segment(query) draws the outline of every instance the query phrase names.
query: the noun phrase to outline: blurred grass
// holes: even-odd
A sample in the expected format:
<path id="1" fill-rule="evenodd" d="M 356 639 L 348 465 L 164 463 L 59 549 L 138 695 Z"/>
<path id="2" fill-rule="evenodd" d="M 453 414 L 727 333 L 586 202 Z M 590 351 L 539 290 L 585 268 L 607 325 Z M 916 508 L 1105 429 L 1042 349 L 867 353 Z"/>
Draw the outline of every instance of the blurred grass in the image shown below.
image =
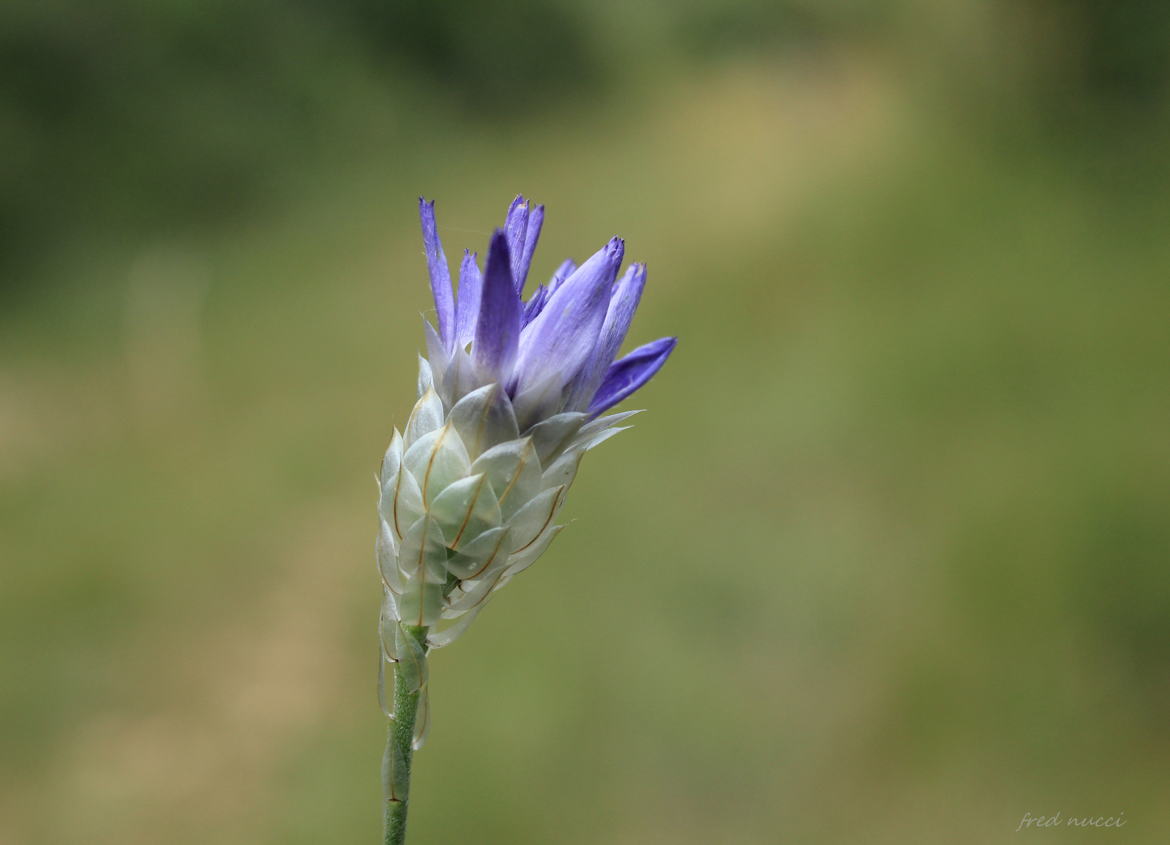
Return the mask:
<path id="1" fill-rule="evenodd" d="M 391 429 L 409 410 L 426 293 L 412 199 L 437 196 L 447 250 L 481 245 L 518 189 L 549 205 L 537 276 L 620 233 L 651 276 L 635 338 L 681 335 L 675 359 L 642 395 L 639 425 L 592 455 L 565 512 L 575 521 L 540 564 L 498 597 L 467 637 L 433 660 L 433 733 L 417 765 L 411 834 L 420 842 L 989 842 L 1007 839 L 1023 814 L 1126 815 L 1125 842 L 1163 842 L 1170 831 L 1167 712 L 1170 612 L 1166 371 L 1169 249 L 1165 192 L 1093 172 L 1102 157 L 1021 129 L 1009 110 L 984 134 L 882 52 L 839 50 L 788 62 L 757 55 L 648 76 L 620 95 L 544 109 L 522 123 L 468 126 L 442 108 L 422 113 L 426 140 L 287 178 L 280 210 L 253 214 L 220 231 L 155 235 L 54 258 L 37 293 L 0 316 L 0 559 L 0 654 L 9 679 L 0 690 L 0 843 L 263 843 L 377 841 L 381 723 L 374 696 L 373 472 Z M 1162 161 L 1127 165 L 1155 179 Z"/>

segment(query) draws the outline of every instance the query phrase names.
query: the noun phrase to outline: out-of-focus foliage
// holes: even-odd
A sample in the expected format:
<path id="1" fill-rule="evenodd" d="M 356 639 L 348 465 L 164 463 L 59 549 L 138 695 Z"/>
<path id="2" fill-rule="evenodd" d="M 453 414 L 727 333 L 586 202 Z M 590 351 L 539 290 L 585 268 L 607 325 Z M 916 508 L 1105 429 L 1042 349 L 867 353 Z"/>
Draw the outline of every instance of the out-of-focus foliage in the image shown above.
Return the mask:
<path id="1" fill-rule="evenodd" d="M 440 4 L 421 0 L 387 3 L 376 0 L 344 0 L 338 4 L 322 0 L 301 0 L 321 16 L 343 30 L 348 40 L 365 51 L 381 73 L 413 75 L 419 83 L 436 85 L 457 100 L 458 105 L 472 115 L 507 119 L 552 96 L 571 94 L 595 78 L 599 60 L 592 42 L 594 22 L 587 7 L 537 0 L 507 0 L 486 4 L 469 0 Z"/>
<path id="2" fill-rule="evenodd" d="M 668 8 L 664 3 L 660 10 L 680 48 L 696 55 L 723 56 L 778 49 L 813 48 L 846 35 L 871 32 L 890 21 L 896 10 L 893 4 L 874 4 L 844 0 L 817 3 L 812 0 L 782 0 L 776 3 L 765 0 L 732 0 L 716 3 L 705 0 L 685 0 L 670 7 L 673 13 L 666 15 Z"/>
<path id="3" fill-rule="evenodd" d="M 446 104 L 473 121 L 514 121 L 542 104 L 565 104 L 603 84 L 620 84 L 666 53 L 689 57 L 813 50 L 863 36 L 898 43 L 899 33 L 937 46 L 935 59 L 964 54 L 964 40 L 1007 39 L 1018 71 L 1011 82 L 1034 91 L 1030 106 L 1059 119 L 1102 125 L 1164 114 L 1170 64 L 1165 57 L 1170 28 L 1161 5 L 1148 0 L 1058 3 L 1039 0 L 997 7 L 1015 33 L 982 24 L 966 32 L 933 31 L 928 23 L 941 17 L 934 4 L 738 0 L 641 3 L 638 8 L 517 0 L 501 4 L 301 0 L 246 3 L 119 0 L 91 5 L 57 2 L 11 3 L 0 9 L 0 139 L 6 152 L 0 164 L 0 264 L 8 287 L 28 278 L 26 263 L 66 237 L 113 239 L 128 227 L 158 231 L 229 222 L 262 200 L 274 201 L 282 176 L 372 125 L 399 125 L 429 105 Z M 970 4 L 956 3 L 941 12 L 962 19 Z M 952 63 L 943 73 L 984 72 Z"/>
<path id="4" fill-rule="evenodd" d="M 550 208 L 533 275 L 617 232 L 649 267 L 648 291 L 631 336 L 680 335 L 678 352 L 642 395 L 637 426 L 587 458 L 564 512 L 572 521 L 541 561 L 498 596 L 465 639 L 434 657 L 432 735 L 417 760 L 412 826 L 420 843 L 984 843 L 1011 840 L 1024 813 L 1127 817 L 1123 841 L 1162 844 L 1170 837 L 1168 734 L 1170 333 L 1166 16 L 1156 4 L 897 0 L 891 3 L 708 1 L 497 6 L 349 3 L 10 3 L 0 8 L 3 298 L 0 316 L 0 843 L 236 845 L 377 841 L 379 818 L 374 472 L 394 426 L 410 411 L 427 287 L 414 198 L 437 198 L 448 256 L 483 245 L 519 190 Z"/>
<path id="5" fill-rule="evenodd" d="M 1105 108 L 1112 117 L 1121 108 L 1156 114 L 1164 113 L 1170 88 L 1170 18 L 1164 5 L 1153 0 L 1119 0 L 1105 4 L 1094 0 L 1073 0 L 1067 3 L 1034 1 L 1036 19 L 1063 29 L 1065 52 L 1054 75 L 1054 89 L 1047 93 L 1070 107 L 1078 99 L 1087 98 L 1092 105 Z"/>
<path id="6" fill-rule="evenodd" d="M 510 119 L 551 95 L 581 90 L 596 77 L 596 58 L 589 51 L 587 31 L 571 7 L 528 0 L 494 3 L 277 2 L 269 0 L 251 3 L 117 0 L 92 5 L 64 2 L 6 4 L 0 11 L 0 133 L 5 153 L 0 165 L 0 262 L 8 266 L 48 248 L 56 239 L 97 226 L 102 237 L 115 236 L 126 227 L 158 231 L 233 219 L 272 191 L 272 180 L 338 139 L 338 121 L 351 128 L 362 110 L 403 114 L 422 97 L 450 98 L 474 117 Z M 356 105 L 354 90 L 366 96 Z"/>

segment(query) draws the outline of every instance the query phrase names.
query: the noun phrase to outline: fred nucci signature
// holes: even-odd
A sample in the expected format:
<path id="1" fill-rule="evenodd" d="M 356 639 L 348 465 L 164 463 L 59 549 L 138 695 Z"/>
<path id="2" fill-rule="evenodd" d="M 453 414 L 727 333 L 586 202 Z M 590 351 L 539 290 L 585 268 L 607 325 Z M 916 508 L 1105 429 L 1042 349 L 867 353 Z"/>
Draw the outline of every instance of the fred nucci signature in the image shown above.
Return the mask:
<path id="1" fill-rule="evenodd" d="M 1127 824 L 1124 811 L 1115 816 L 1065 816 L 1059 811 L 1050 816 L 1035 816 L 1026 811 L 1015 832 L 1030 828 L 1070 827 L 1079 828 L 1119 828 Z"/>

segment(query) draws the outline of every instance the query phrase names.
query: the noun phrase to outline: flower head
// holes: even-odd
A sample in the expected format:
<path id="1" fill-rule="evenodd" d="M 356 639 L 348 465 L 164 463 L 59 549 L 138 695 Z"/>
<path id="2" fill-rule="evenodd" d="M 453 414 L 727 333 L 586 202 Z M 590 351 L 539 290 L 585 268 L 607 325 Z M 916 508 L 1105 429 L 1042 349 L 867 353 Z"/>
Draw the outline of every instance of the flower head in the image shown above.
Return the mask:
<path id="1" fill-rule="evenodd" d="M 625 243 L 616 236 L 580 266 L 566 260 L 545 285 L 538 285 L 526 301 L 521 298 L 544 219 L 544 209 L 518 196 L 509 207 L 504 226 L 492 235 L 482 272 L 476 254 L 464 251 L 455 288 L 435 222 L 434 204 L 418 200 L 437 325 L 425 323 L 428 357 L 419 359 L 418 398 L 402 434 L 396 429 L 378 475 L 380 526 L 375 551 L 385 593 L 380 618 L 382 650 L 379 691 L 383 709 L 392 721 L 383 762 L 387 843 L 404 841 L 413 749 L 422 746 L 429 724 L 427 650 L 449 644 L 467 628 L 492 594 L 537 560 L 562 528 L 554 520 L 586 452 L 623 429 L 620 423 L 636 412 L 602 414 L 643 386 L 659 370 L 675 346 L 675 337 L 660 338 L 617 358 L 646 283 L 645 266 L 635 263 L 619 278 Z M 386 691 L 386 665 L 393 665 L 393 705 Z"/>
<path id="2" fill-rule="evenodd" d="M 465 629 L 491 595 L 538 558 L 562 527 L 554 521 L 585 452 L 622 430 L 620 423 L 636 412 L 602 414 L 644 385 L 659 370 L 676 344 L 673 336 L 652 341 L 617 359 L 647 279 L 644 265 L 634 264 L 619 278 L 625 243 L 615 237 L 579 266 L 568 260 L 524 302 L 522 293 L 543 222 L 544 209 L 517 197 L 510 207 L 503 228 L 493 233 L 482 272 L 474 253 L 463 253 L 456 290 L 436 226 L 433 204 L 420 199 L 420 215 L 437 325 L 426 324 L 428 358 L 420 358 L 419 398 L 402 433 L 396 430 L 381 467 L 377 556 L 384 587 L 381 627 L 384 657 L 408 692 L 422 692 L 420 708 L 426 708 L 426 649 L 447 645 Z"/>
<path id="3" fill-rule="evenodd" d="M 438 328 L 428 327 L 428 352 L 436 389 L 447 406 L 478 388 L 493 383 L 504 387 L 522 431 L 558 413 L 574 412 L 596 417 L 643 386 L 659 370 L 674 347 L 676 338 L 660 338 L 615 361 L 636 310 L 646 279 L 645 265 L 634 264 L 619 278 L 625 243 L 616 236 L 579 266 L 565 260 L 546 285 L 538 285 L 526 301 L 521 298 L 544 219 L 544 208 L 518 196 L 509 208 L 504 227 L 493 234 L 482 273 L 474 253 L 465 252 L 459 269 L 457 297 L 436 225 L 433 202 L 418 201 Z"/>

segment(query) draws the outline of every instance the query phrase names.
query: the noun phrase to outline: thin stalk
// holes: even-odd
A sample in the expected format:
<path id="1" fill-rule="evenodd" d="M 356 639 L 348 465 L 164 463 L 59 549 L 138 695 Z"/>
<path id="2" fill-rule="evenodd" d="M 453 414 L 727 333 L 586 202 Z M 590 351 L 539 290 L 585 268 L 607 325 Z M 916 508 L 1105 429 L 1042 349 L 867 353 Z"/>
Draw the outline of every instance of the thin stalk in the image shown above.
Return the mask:
<path id="1" fill-rule="evenodd" d="M 394 719 L 390 722 L 383 764 L 383 774 L 387 787 L 385 814 L 385 845 L 403 845 L 405 841 L 413 747 L 413 736 L 420 694 L 419 689 L 409 690 L 412 685 L 405 677 L 407 671 L 402 663 L 394 663 L 394 688 L 393 707 Z M 416 641 L 425 654 L 427 627 L 403 626 L 409 635 Z"/>

